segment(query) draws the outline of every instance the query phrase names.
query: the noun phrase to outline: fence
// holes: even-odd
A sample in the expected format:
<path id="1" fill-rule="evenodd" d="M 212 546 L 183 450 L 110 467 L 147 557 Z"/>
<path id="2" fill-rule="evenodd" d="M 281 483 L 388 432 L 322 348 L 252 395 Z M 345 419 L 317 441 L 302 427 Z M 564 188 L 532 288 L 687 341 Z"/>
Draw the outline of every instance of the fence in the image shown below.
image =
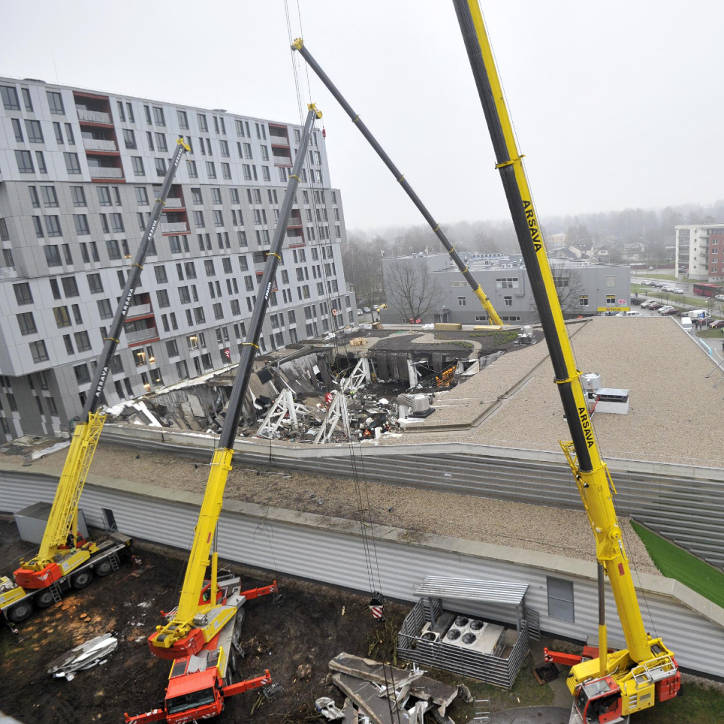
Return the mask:
<path id="1" fill-rule="evenodd" d="M 520 630 L 506 629 L 499 643 L 491 654 L 448 643 L 443 640 L 429 640 L 422 637 L 422 630 L 426 623 L 431 623 L 439 618 L 443 612 L 441 599 L 423 599 L 418 601 L 405 619 L 398 635 L 398 655 L 402 658 L 426 666 L 450 671 L 506 688 L 512 687 L 530 647 L 527 626 L 524 620 L 520 625 Z M 512 646 L 507 646 L 505 639 L 513 633 L 516 637 Z"/>

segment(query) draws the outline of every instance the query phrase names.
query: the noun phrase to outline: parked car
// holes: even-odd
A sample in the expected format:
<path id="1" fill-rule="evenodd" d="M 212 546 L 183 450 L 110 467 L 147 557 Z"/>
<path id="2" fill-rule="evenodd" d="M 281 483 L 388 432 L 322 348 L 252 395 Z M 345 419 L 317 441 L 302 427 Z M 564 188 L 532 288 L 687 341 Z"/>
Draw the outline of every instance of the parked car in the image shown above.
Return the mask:
<path id="1" fill-rule="evenodd" d="M 685 293 L 683 289 L 679 287 L 673 287 L 671 291 L 673 291 L 671 292 L 678 295 L 682 295 Z"/>
<path id="2" fill-rule="evenodd" d="M 634 305 L 642 305 L 642 299 L 638 297 L 631 297 L 630 299 L 630 303 Z"/>
<path id="3" fill-rule="evenodd" d="M 724 301 L 724 294 L 718 294 L 714 296 L 714 299 L 720 301 Z"/>
<path id="4" fill-rule="evenodd" d="M 674 307 L 669 305 L 663 307 L 658 310 L 659 313 L 663 315 L 670 315 L 677 314 L 678 310 Z"/>
<path id="5" fill-rule="evenodd" d="M 715 320 L 709 323 L 709 327 L 713 329 L 717 329 L 724 328 L 724 320 L 719 319 L 721 320 Z"/>
<path id="6" fill-rule="evenodd" d="M 653 301 L 655 302 L 651 302 L 647 308 L 651 310 L 657 310 L 664 306 L 662 303 L 657 302 Z"/>
<path id="7" fill-rule="evenodd" d="M 644 309 L 649 309 L 651 304 L 655 303 L 652 301 L 654 300 L 647 300 L 641 303 L 641 307 Z"/>

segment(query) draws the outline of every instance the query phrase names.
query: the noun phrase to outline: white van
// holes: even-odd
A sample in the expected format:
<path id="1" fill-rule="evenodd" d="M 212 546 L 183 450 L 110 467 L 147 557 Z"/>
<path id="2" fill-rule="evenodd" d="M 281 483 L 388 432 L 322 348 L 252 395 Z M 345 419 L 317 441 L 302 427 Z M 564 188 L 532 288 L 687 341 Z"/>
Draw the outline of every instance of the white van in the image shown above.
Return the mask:
<path id="1" fill-rule="evenodd" d="M 692 328 L 692 321 L 690 317 L 681 317 L 681 320 L 680 320 L 682 328 L 686 330 L 691 330 Z"/>
<path id="2" fill-rule="evenodd" d="M 691 318 L 707 319 L 711 317 L 710 313 L 705 309 L 694 309 L 696 310 L 691 310 L 686 314 Z"/>

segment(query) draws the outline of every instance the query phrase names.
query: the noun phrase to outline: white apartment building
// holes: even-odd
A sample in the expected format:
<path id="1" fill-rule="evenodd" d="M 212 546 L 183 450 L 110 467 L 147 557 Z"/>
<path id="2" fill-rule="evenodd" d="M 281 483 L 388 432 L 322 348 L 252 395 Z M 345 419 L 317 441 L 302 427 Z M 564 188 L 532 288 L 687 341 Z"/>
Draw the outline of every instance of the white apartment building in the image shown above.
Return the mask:
<path id="1" fill-rule="evenodd" d="M 238 361 L 238 346 L 243 340 L 301 132 L 301 126 L 230 113 L 27 80 L 0 78 L 0 442 L 25 434 L 57 433 L 79 414 L 104 337 L 178 136 L 183 135 L 193 149 L 180 165 L 128 315 L 105 390 L 109 404 Z M 354 299 L 343 274 L 340 247 L 346 236 L 340 192 L 331 187 L 323 133 L 315 128 L 287 229 L 283 254 L 260 345 L 262 353 L 353 321 Z"/>
<path id="2" fill-rule="evenodd" d="M 675 263 L 676 277 L 685 276 L 693 280 L 715 282 L 724 280 L 724 224 L 707 224 L 703 225 L 679 225 L 675 227 L 676 240 L 675 245 Z"/>

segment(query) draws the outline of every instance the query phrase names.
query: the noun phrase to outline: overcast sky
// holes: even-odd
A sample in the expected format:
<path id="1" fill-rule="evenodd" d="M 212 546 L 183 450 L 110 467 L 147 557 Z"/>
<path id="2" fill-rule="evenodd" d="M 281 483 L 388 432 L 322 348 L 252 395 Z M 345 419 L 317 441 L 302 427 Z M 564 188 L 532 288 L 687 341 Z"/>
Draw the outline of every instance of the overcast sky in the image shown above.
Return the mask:
<path id="1" fill-rule="evenodd" d="M 481 4 L 540 216 L 714 201 L 722 196 L 724 94 L 722 90 L 724 3 L 713 0 L 692 0 L 688 3 L 618 0 L 598 3 L 575 0 L 483 0 Z M 122 3 L 70 0 L 60 3 L 25 3 L 5 1 L 0 33 L 0 74 L 98 89 L 288 121 L 299 121 L 283 0 L 250 1 L 126 0 Z M 305 44 L 358 112 L 440 222 L 507 218 L 508 214 L 475 87 L 451 2 L 444 0 L 299 0 Z M 353 125 L 310 71 L 312 98 L 323 111 L 333 185 L 342 189 L 348 227 L 360 229 L 421 222 L 421 217 Z M 300 35 L 296 0 L 289 1 L 293 36 Z M 305 103 L 308 99 L 306 71 L 298 74 Z"/>

